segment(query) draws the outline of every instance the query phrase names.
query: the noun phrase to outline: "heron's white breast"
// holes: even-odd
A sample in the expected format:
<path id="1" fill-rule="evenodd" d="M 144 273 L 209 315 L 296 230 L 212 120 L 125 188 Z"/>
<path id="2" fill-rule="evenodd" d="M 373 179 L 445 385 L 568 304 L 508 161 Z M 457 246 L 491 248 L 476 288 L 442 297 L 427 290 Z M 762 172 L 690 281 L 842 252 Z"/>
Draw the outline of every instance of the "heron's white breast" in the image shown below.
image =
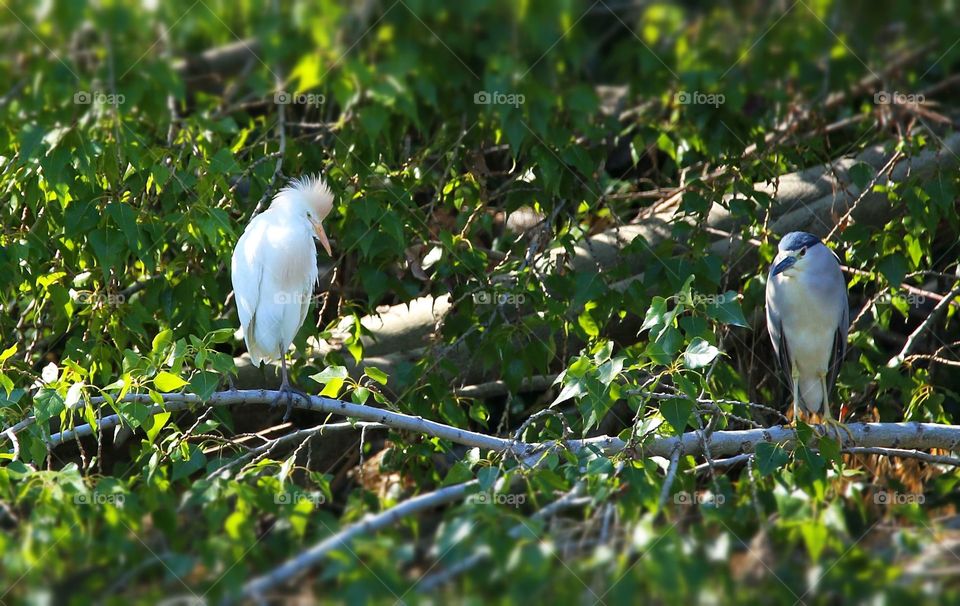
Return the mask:
<path id="1" fill-rule="evenodd" d="M 802 274 L 790 276 L 782 274 L 772 277 L 778 300 L 777 310 L 780 314 L 782 329 L 786 337 L 791 356 L 802 374 L 812 373 L 817 374 L 826 372 L 833 351 L 835 335 L 840 312 L 836 303 L 825 299 L 817 286 L 809 283 Z"/>

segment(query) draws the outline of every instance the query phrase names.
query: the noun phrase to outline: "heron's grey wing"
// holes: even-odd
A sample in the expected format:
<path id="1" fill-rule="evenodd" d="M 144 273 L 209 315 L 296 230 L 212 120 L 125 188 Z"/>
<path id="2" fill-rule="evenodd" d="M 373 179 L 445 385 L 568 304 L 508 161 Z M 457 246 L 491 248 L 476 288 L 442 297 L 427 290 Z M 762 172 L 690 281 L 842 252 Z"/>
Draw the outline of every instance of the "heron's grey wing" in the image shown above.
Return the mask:
<path id="1" fill-rule="evenodd" d="M 770 335 L 771 341 L 786 383 L 788 391 L 792 391 L 792 378 L 787 341 L 782 328 L 782 324 L 779 316 L 775 313 L 769 300 L 767 302 L 767 324 Z"/>
<path id="2" fill-rule="evenodd" d="M 849 327 L 849 311 L 845 285 L 844 286 L 841 317 L 834 336 L 834 341 L 828 371 L 828 386 L 832 390 L 838 377 L 841 365 L 846 353 Z"/>

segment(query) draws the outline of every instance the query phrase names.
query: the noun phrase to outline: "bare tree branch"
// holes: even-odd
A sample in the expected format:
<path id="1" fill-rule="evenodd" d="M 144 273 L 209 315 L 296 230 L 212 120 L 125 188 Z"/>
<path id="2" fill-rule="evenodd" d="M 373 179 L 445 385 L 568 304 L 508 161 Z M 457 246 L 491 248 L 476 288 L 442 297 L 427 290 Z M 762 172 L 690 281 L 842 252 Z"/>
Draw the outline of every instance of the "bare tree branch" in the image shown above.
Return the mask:
<path id="1" fill-rule="evenodd" d="M 300 399 L 294 403 L 295 408 L 336 415 L 382 424 L 398 430 L 410 431 L 443 439 L 459 444 L 512 455 L 529 465 L 550 450 L 566 446 L 576 452 L 584 448 L 594 448 L 609 455 L 625 451 L 628 443 L 618 437 L 605 436 L 536 443 L 529 443 L 463 429 L 415 416 L 319 396 L 310 396 L 308 400 Z M 706 441 L 700 433 L 695 431 L 669 437 L 652 437 L 635 448 L 637 457 L 657 457 L 672 458 L 678 446 L 682 456 L 702 456 L 705 442 L 713 457 L 727 457 L 750 452 L 761 442 L 774 443 L 788 450 L 794 447 L 797 433 L 792 427 L 775 426 L 767 428 L 713 432 Z M 850 423 L 850 436 L 844 446 L 852 446 L 927 450 L 935 448 L 953 450 L 960 444 L 960 426 L 928 423 L 903 422 L 899 423 Z M 192 394 L 163 394 L 164 406 L 153 404 L 147 411 L 152 415 L 167 411 L 230 405 L 272 404 L 278 392 L 263 390 L 219 391 L 206 400 Z M 95 429 L 88 423 L 50 435 L 47 443 L 51 448 L 76 438 L 92 435 Z M 120 416 L 116 414 L 103 417 L 98 422 L 100 432 L 122 424 Z M 119 402 L 153 403 L 148 394 L 128 394 Z M 104 404 L 104 398 L 91 398 L 92 405 Z"/>
<path id="2" fill-rule="evenodd" d="M 244 587 L 242 597 L 262 600 L 265 592 L 294 578 L 321 560 L 332 551 L 340 548 L 359 535 L 371 533 L 396 523 L 404 518 L 445 504 L 463 499 L 471 488 L 479 484 L 477 479 L 443 488 L 416 496 L 378 514 L 368 516 L 359 522 L 350 525 L 298 555 L 288 560 L 273 570 L 248 582 Z"/>

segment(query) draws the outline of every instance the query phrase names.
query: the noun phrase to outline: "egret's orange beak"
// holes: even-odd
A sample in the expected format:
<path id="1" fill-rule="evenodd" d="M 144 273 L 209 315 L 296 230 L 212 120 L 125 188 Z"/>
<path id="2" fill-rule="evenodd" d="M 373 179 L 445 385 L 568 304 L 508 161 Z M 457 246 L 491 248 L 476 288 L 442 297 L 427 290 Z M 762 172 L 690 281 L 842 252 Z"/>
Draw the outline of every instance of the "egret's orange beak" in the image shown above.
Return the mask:
<path id="1" fill-rule="evenodd" d="M 333 256 L 332 253 L 331 247 L 322 225 L 319 222 L 314 225 L 315 232 L 321 244 L 331 258 Z"/>

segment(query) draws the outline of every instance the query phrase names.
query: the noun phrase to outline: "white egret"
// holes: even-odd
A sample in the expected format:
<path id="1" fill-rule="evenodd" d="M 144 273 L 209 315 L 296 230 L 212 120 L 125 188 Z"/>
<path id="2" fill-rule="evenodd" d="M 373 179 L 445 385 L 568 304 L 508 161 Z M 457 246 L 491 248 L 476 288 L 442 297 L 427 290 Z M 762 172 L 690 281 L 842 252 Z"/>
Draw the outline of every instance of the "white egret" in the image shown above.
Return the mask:
<path id="1" fill-rule="evenodd" d="M 232 280 L 242 331 L 252 363 L 258 367 L 265 361 L 280 360 L 282 380 L 276 404 L 286 395 L 288 405 L 285 420 L 290 416 L 294 394 L 303 395 L 290 387 L 285 355 L 305 319 L 318 278 L 317 257 L 313 237 L 317 238 L 328 254 L 332 256 L 330 245 L 321 223 L 332 210 L 334 196 L 318 174 L 293 180 L 276 194 L 269 208 L 252 219 L 234 249 L 231 268 Z"/>

